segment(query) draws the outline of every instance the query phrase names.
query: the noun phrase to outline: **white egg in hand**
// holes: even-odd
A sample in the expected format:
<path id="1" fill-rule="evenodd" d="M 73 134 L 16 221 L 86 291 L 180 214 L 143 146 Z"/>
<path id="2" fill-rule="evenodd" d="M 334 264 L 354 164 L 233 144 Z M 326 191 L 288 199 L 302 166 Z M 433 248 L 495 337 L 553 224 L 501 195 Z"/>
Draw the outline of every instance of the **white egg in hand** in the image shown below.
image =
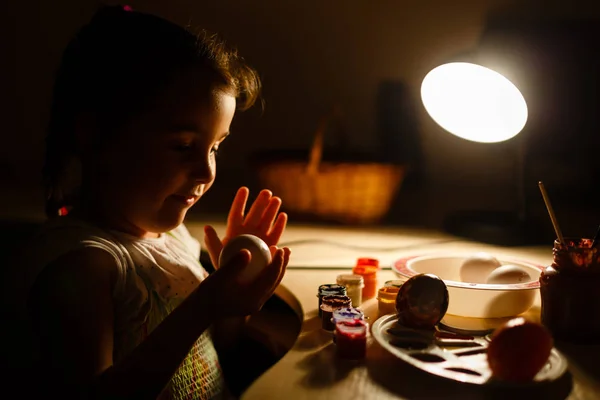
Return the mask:
<path id="1" fill-rule="evenodd" d="M 528 282 L 532 279 L 528 272 L 525 269 L 515 265 L 504 265 L 497 268 L 491 272 L 487 279 L 486 284 L 512 284 Z"/>
<path id="2" fill-rule="evenodd" d="M 265 242 L 257 236 L 248 234 L 244 234 L 235 237 L 229 240 L 222 250 L 218 260 L 219 266 L 224 265 L 243 249 L 248 250 L 251 254 L 251 260 L 248 266 L 242 272 L 239 277 L 241 283 L 246 283 L 252 281 L 256 278 L 265 267 L 271 263 L 271 254 L 269 248 Z"/>
<path id="3" fill-rule="evenodd" d="M 460 277 L 463 282 L 474 283 L 486 283 L 487 278 L 491 272 L 501 265 L 501 264 L 496 258 L 489 254 L 484 252 L 478 252 L 466 259 L 462 264 L 460 270 Z"/>

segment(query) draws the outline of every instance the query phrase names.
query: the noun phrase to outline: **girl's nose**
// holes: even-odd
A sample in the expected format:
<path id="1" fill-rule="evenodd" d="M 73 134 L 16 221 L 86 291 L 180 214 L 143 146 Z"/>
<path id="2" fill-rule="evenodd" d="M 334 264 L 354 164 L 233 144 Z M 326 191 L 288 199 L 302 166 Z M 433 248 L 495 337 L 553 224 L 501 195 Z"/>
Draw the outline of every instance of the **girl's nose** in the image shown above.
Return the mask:
<path id="1" fill-rule="evenodd" d="M 215 177 L 215 169 L 213 165 L 213 160 L 209 157 L 203 156 L 196 161 L 193 166 L 192 172 L 192 176 L 195 181 L 204 184 L 209 183 L 213 181 Z"/>

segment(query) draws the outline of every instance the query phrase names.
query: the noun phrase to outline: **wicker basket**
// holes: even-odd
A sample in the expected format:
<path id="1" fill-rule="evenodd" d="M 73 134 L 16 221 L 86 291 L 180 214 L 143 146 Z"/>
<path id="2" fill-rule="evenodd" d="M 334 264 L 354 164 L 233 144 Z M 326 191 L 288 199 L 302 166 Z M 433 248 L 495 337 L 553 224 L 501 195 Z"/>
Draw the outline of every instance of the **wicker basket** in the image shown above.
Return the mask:
<path id="1" fill-rule="evenodd" d="M 379 222 L 388 211 L 405 175 L 405 166 L 372 162 L 322 162 L 323 138 L 328 118 L 324 118 L 316 132 L 308 161 L 288 160 L 279 160 L 275 161 L 263 160 L 257 164 L 258 177 L 262 187 L 268 188 L 283 199 L 283 207 L 286 211 L 318 217 L 324 219 L 350 224 L 373 224 Z"/>

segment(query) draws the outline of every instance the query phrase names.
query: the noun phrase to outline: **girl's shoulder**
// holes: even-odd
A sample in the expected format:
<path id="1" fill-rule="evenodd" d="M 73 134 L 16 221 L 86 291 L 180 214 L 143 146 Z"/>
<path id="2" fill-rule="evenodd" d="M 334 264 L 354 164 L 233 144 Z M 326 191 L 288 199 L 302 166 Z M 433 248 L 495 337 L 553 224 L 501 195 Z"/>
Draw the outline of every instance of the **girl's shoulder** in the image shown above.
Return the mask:
<path id="1" fill-rule="evenodd" d="M 43 265 L 51 262 L 56 258 L 67 253 L 87 248 L 94 248 L 104 250 L 112 255 L 118 260 L 123 259 L 122 254 L 124 249 L 117 238 L 109 232 L 101 228 L 80 219 L 65 216 L 47 220 L 25 245 L 25 249 L 39 260 Z"/>
<path id="2" fill-rule="evenodd" d="M 44 222 L 34 235 L 23 245 L 23 260 L 34 273 L 67 254 L 87 249 L 101 250 L 112 256 L 118 266 L 124 264 L 126 257 L 126 251 L 117 239 L 107 231 L 82 220 L 65 216 L 50 219 Z"/>

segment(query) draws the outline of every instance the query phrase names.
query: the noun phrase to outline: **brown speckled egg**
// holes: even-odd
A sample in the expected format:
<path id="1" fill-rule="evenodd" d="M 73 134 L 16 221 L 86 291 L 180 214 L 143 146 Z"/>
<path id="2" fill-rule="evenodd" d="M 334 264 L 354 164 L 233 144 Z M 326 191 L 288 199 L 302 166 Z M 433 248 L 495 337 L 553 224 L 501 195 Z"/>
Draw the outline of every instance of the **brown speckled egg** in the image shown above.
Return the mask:
<path id="1" fill-rule="evenodd" d="M 396 299 L 396 308 L 398 315 L 398 322 L 407 327 L 419 329 L 433 329 L 441 320 L 444 316 L 447 310 L 449 302 L 449 294 L 445 283 L 437 276 L 433 274 L 420 274 L 410 278 L 401 286 Z"/>

